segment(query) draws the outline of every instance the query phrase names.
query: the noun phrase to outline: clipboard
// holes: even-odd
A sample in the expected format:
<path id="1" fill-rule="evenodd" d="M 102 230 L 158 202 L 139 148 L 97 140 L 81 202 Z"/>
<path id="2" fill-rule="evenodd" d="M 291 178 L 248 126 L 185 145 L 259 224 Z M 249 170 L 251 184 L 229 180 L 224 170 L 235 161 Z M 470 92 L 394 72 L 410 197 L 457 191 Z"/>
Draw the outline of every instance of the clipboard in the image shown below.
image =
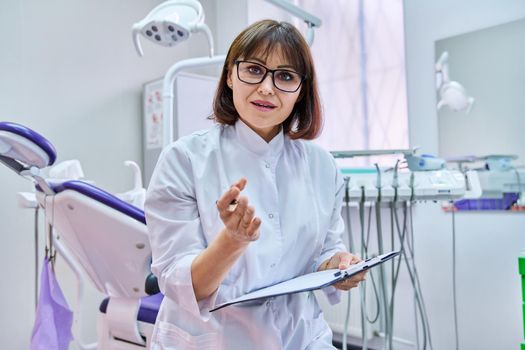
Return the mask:
<path id="1" fill-rule="evenodd" d="M 385 262 L 399 255 L 400 251 L 393 251 L 388 253 L 373 257 L 356 264 L 352 265 L 346 270 L 333 269 L 310 273 L 270 286 L 248 293 L 242 296 L 220 304 L 209 311 L 212 312 L 231 305 L 254 300 L 288 294 L 310 291 L 326 287 L 341 281 L 361 272 Z"/>

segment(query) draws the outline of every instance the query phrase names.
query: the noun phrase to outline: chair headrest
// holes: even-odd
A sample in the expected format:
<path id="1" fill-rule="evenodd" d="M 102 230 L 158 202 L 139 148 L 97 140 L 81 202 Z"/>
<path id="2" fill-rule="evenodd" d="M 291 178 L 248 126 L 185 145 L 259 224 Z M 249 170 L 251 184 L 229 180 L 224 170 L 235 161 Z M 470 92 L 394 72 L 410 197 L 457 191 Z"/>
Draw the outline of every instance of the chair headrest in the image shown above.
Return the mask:
<path id="1" fill-rule="evenodd" d="M 11 122 L 0 122 L 0 155 L 9 158 L 14 159 L 26 165 L 33 166 L 40 168 L 44 168 L 53 164 L 56 160 L 56 151 L 54 147 L 48 140 L 38 133 L 22 125 Z"/>

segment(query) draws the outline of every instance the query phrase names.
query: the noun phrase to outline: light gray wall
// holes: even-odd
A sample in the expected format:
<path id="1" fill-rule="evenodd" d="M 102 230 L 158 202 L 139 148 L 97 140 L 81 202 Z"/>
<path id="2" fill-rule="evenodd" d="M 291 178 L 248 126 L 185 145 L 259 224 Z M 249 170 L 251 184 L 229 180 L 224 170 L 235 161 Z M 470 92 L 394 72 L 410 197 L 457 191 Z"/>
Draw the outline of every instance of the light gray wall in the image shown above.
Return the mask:
<path id="1" fill-rule="evenodd" d="M 132 186 L 131 171 L 121 164 L 126 160 L 134 160 L 142 165 L 142 149 L 141 92 L 143 83 L 161 77 L 174 61 L 197 54 L 201 55 L 207 52 L 206 37 L 197 38 L 190 44 L 186 42 L 171 50 L 143 41 L 144 57 L 138 57 L 132 44 L 130 27 L 133 23 L 143 18 L 161 0 L 136 0 L 126 1 L 108 0 L 80 1 L 52 0 L 48 1 L 4 0 L 0 3 L 0 88 L 0 120 L 12 121 L 27 125 L 47 137 L 57 148 L 59 161 L 76 158 L 81 161 L 87 178 L 94 180 L 96 184 L 112 192 L 125 191 Z M 29 190 L 29 184 L 4 167 L 0 167 L 0 234 L 2 238 L 2 253 L 0 259 L 2 270 L 2 288 L 0 300 L 0 338 L 4 349 L 28 349 L 34 313 L 33 296 L 34 290 L 33 275 L 34 271 L 32 213 L 16 207 L 16 192 Z M 88 288 L 87 295 L 85 331 L 92 342 L 95 335 L 95 314 L 101 297 L 93 290 Z M 66 294 L 74 295 L 71 274 L 59 265 L 58 274 Z M 203 1 L 203 7 L 215 6 L 215 1 Z"/>
<path id="2" fill-rule="evenodd" d="M 222 1 L 218 0 L 216 6 L 216 12 L 215 16 L 217 37 L 217 54 L 226 54 L 233 40 L 248 24 L 248 11 L 247 13 L 248 0 L 234 0 Z"/>
<path id="3" fill-rule="evenodd" d="M 438 112 L 439 156 L 454 156 L 472 154 L 480 156 L 490 154 L 515 154 L 519 156 L 517 164 L 525 164 L 525 147 L 523 143 L 523 130 L 525 130 L 525 69 L 522 64 L 525 60 L 525 45 L 521 45 L 525 37 L 525 19 L 437 41 L 436 46 L 436 57 L 446 50 L 449 54 L 449 68 L 451 80 L 458 80 L 466 89 L 469 96 L 473 96 L 476 100 L 470 113 L 455 112 L 448 108 L 443 108 Z"/>

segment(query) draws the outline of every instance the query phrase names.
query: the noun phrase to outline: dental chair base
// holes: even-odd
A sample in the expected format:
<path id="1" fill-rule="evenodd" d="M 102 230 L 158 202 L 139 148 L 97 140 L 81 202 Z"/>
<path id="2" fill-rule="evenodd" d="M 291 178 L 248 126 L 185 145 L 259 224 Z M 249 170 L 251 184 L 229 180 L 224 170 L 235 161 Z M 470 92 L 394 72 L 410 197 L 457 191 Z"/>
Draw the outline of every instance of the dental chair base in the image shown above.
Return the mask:
<path id="1" fill-rule="evenodd" d="M 131 304 L 128 310 L 121 308 L 116 313 L 108 305 L 115 301 L 107 297 L 100 306 L 97 325 L 98 343 L 98 349 L 103 350 L 126 350 L 149 349 L 154 326 L 158 311 L 164 295 L 160 294 L 141 298 L 139 308 L 135 311 L 138 311 L 134 318 L 126 314 L 129 312 L 135 312 Z M 140 336 L 140 342 L 136 343 L 116 336 L 114 330 L 118 328 L 129 327 L 136 327 Z M 116 325 L 114 321 L 121 322 L 117 320 L 137 320 L 127 325 Z M 112 311 L 115 314 L 111 315 Z"/>

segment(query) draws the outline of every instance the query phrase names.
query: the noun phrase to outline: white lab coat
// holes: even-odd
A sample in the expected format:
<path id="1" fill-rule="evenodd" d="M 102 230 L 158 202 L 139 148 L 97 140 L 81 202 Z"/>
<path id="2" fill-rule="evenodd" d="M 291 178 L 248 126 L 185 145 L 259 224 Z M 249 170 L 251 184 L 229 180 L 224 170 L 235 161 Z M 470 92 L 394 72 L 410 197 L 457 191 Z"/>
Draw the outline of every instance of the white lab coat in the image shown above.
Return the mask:
<path id="1" fill-rule="evenodd" d="M 331 155 L 314 144 L 303 140 L 292 140 L 281 132 L 268 144 L 240 120 L 233 126 L 217 125 L 210 129 L 182 138 L 163 150 L 149 186 L 145 209 L 153 256 L 152 271 L 158 277 L 160 289 L 166 295 L 159 312 L 152 339 L 152 349 L 218 349 L 222 350 L 319 349 L 333 349 L 331 343 L 332 333 L 325 320 L 313 293 L 299 293 L 230 306 L 212 313 L 208 312 L 214 305 L 232 299 L 250 291 L 317 270 L 320 264 L 337 252 L 345 250 L 341 237 L 344 225 L 341 215 L 343 181 Z M 243 176 L 248 180 L 244 193 L 262 221 L 260 238 L 250 244 L 246 251 L 231 269 L 217 291 L 204 301 L 196 302 L 191 279 L 191 262 L 214 238 L 223 226 L 215 204 L 225 191 Z M 332 303 L 340 301 L 339 291 L 329 286 L 324 292 Z"/>

